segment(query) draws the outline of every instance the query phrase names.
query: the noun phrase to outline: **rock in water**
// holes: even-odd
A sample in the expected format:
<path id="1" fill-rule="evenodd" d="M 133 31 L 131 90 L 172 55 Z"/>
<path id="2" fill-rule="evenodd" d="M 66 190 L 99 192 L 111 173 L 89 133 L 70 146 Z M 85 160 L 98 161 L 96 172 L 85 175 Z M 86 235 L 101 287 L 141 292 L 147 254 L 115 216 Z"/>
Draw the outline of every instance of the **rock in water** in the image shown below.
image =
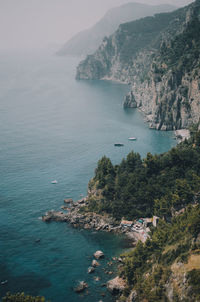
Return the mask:
<path id="1" fill-rule="evenodd" d="M 123 108 L 137 108 L 137 103 L 134 96 L 133 92 L 131 91 L 130 93 L 126 95 L 123 106 L 125 107 Z"/>
<path id="2" fill-rule="evenodd" d="M 80 281 L 77 287 L 74 288 L 74 291 L 78 293 L 83 292 L 87 287 L 88 289 L 88 284 L 86 282 L 82 281 Z"/>
<path id="3" fill-rule="evenodd" d="M 94 267 L 89 267 L 88 270 L 88 274 L 90 274 L 94 272 L 95 271 Z"/>
<path id="4" fill-rule="evenodd" d="M 107 289 L 114 295 L 116 295 L 120 293 L 125 289 L 126 285 L 126 284 L 125 280 L 117 276 L 117 277 L 107 282 Z"/>
<path id="5" fill-rule="evenodd" d="M 67 198 L 69 199 L 64 199 L 64 203 L 68 204 L 72 203 L 73 205 L 73 199 L 71 198 Z"/>
<path id="6" fill-rule="evenodd" d="M 105 257 L 103 252 L 101 251 L 97 251 L 94 253 L 94 257 L 97 259 L 100 259 Z"/>
<path id="7" fill-rule="evenodd" d="M 100 265 L 96 260 L 93 260 L 92 263 L 92 267 L 96 267 Z"/>

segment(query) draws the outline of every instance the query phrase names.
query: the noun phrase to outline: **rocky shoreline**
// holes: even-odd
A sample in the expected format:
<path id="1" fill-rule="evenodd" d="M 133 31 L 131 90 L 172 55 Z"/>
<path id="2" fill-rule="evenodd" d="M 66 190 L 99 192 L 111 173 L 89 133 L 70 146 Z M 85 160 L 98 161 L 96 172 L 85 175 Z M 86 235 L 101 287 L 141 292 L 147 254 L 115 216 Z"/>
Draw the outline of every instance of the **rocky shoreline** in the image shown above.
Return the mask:
<path id="1" fill-rule="evenodd" d="M 88 201 L 87 197 L 86 197 L 76 202 L 72 202 L 71 198 L 69 203 L 68 200 L 64 200 L 64 202 L 69 205 L 65 206 L 65 205 L 61 207 L 62 211 L 58 211 L 52 210 L 45 213 L 42 217 L 42 221 L 49 223 L 50 222 L 64 222 L 69 223 L 72 227 L 77 228 L 88 230 L 103 231 L 116 233 L 120 234 L 124 234 L 128 237 L 131 242 L 131 245 L 135 246 L 138 240 L 144 241 L 139 233 L 130 230 L 130 229 L 123 226 L 111 216 L 97 214 L 93 212 L 81 212 L 81 208 L 88 205 Z"/>

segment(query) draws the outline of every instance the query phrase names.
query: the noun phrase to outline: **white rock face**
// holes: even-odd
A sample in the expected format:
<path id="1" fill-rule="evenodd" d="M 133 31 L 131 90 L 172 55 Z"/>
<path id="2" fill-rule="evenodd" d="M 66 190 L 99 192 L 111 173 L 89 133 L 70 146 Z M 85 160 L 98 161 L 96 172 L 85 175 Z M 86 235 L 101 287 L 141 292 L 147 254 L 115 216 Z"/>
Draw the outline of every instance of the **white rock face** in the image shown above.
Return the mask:
<path id="1" fill-rule="evenodd" d="M 180 72 L 179 60 L 175 63 L 175 67 L 170 67 L 162 54 L 162 47 L 164 43 L 170 48 L 173 41 L 182 33 L 187 29 L 188 22 L 191 21 L 195 14 L 195 5 L 192 4 L 189 9 L 182 9 L 181 15 L 177 11 L 177 16 L 173 15 L 166 25 L 166 27 L 161 27 L 160 32 L 152 32 L 153 37 L 152 40 L 148 40 L 150 47 L 143 45 L 143 35 L 137 32 L 137 23 L 133 21 L 131 27 L 125 24 L 120 26 L 116 32 L 108 38 L 106 38 L 97 51 L 80 63 L 77 69 L 77 79 L 108 79 L 130 84 L 130 93 L 126 99 L 125 104 L 128 107 L 136 107 L 144 113 L 151 128 L 164 131 L 182 129 L 189 127 L 193 123 L 198 123 L 200 118 L 200 68 L 199 70 L 200 59 L 195 59 L 191 52 L 194 67 L 189 71 L 183 68 Z M 155 48 L 150 46 L 158 43 Z"/>
<path id="2" fill-rule="evenodd" d="M 96 267 L 100 265 L 96 260 L 93 260 L 92 263 L 92 267 Z"/>

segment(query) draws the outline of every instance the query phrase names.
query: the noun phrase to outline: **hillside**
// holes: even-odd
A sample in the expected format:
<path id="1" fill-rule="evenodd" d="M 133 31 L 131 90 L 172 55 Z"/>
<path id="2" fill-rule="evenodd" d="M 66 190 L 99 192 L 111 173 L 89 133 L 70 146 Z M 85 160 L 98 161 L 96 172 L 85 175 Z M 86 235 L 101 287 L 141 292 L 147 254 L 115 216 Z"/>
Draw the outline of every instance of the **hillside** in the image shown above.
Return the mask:
<path id="1" fill-rule="evenodd" d="M 160 12 L 167 12 L 171 11 L 175 9 L 175 7 L 171 5 L 163 5 L 155 6 L 143 4 L 135 3 L 129 3 L 118 7 L 116 7 L 108 11 L 102 19 L 91 28 L 87 30 L 80 32 L 74 36 L 58 51 L 57 55 L 85 55 L 93 53 L 98 47 L 103 40 L 104 37 L 112 34 L 117 29 L 120 24 L 141 18 L 146 16 L 150 16 Z"/>
<path id="2" fill-rule="evenodd" d="M 137 153 L 132 152 L 118 165 L 113 166 L 109 158 L 103 157 L 98 163 L 94 177 L 90 182 L 88 188 L 88 204 L 80 210 L 84 214 L 94 212 L 104 216 L 109 215 L 119 221 L 126 219 L 132 221 L 141 217 L 151 217 L 155 215 L 160 219 L 157 227 L 150 226 L 150 234 L 145 243 L 139 241 L 135 249 L 123 255 L 123 264 L 120 268 L 119 274 L 126 282 L 127 286 L 117 301 L 136 302 L 146 301 L 150 302 L 161 301 L 165 302 L 184 301 L 200 302 L 200 290 L 199 286 L 200 278 L 200 175 L 200 132 L 197 125 L 191 128 L 191 138 L 181 143 L 166 153 L 152 156 L 149 152 L 143 161 Z"/>
<path id="3" fill-rule="evenodd" d="M 121 270 L 120 274 L 127 282 L 127 287 L 120 299 L 117 301 L 138 302 L 144 301 L 153 302 L 157 301 L 164 302 L 172 302 L 185 301 L 196 302 L 200 301 L 200 289 L 199 285 L 200 281 L 200 206 L 197 204 L 188 206 L 183 213 L 175 216 L 171 223 L 161 220 L 157 228 L 152 229 L 151 235 L 151 239 L 148 239 L 143 245 L 140 241 L 134 250 L 126 254 L 124 260 L 125 264 Z"/>
<path id="4" fill-rule="evenodd" d="M 169 130 L 185 128 L 191 124 L 199 122 L 200 112 L 200 39 L 199 33 L 200 25 L 200 1 L 196 0 L 194 3 L 170 13 L 158 14 L 153 17 L 148 17 L 138 20 L 120 25 L 119 29 L 112 35 L 104 40 L 96 52 L 88 57 L 80 63 L 77 69 L 77 79 L 104 79 L 117 80 L 130 84 L 131 89 L 131 93 L 128 97 L 128 102 L 125 102 L 125 106 L 131 106 L 134 102 L 134 107 L 138 107 L 145 115 L 150 127 L 160 130 Z"/>

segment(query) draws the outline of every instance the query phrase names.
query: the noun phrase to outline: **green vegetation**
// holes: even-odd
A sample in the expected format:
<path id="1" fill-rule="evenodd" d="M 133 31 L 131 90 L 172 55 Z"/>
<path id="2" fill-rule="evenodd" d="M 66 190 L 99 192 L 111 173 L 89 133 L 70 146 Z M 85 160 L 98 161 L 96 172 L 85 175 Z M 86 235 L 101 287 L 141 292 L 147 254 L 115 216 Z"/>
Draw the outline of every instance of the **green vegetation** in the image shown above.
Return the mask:
<path id="1" fill-rule="evenodd" d="M 183 283 L 184 273 L 188 271 L 187 276 L 187 282 L 182 292 L 174 294 L 174 301 L 180 301 L 180 295 L 189 296 L 191 300 L 184 299 L 184 301 L 199 301 L 195 299 L 200 295 L 199 286 L 200 270 L 194 270 L 190 271 L 188 264 L 189 260 L 189 256 L 198 252 L 199 254 L 200 242 L 196 243 L 197 236 L 200 232 L 200 208 L 199 204 L 194 206 L 188 206 L 184 213 L 172 219 L 172 223 L 168 223 L 163 220 L 160 221 L 158 228 L 154 229 L 151 238 L 147 240 L 145 244 L 139 242 L 134 250 L 126 255 L 125 260 L 125 264 L 121 272 L 121 276 L 127 279 L 129 289 L 134 288 L 137 292 L 137 297 L 136 301 L 147 301 L 151 302 L 158 301 L 168 301 L 166 292 L 167 290 L 167 284 L 171 283 L 173 288 L 174 277 L 179 278 L 180 284 Z M 180 277 L 180 271 L 178 268 L 178 273 L 174 270 L 172 264 L 175 263 L 181 263 L 184 270 Z M 191 298 L 188 291 L 190 285 L 193 290 L 193 298 Z"/>
<path id="2" fill-rule="evenodd" d="M 159 73 L 163 74 L 166 71 L 170 69 L 176 74 L 180 81 L 182 76 L 183 75 L 191 71 L 196 67 L 197 67 L 200 56 L 200 41 L 199 37 L 200 27 L 200 22 L 197 16 L 189 22 L 185 30 L 180 34 L 175 37 L 168 45 L 165 43 L 162 44 L 160 52 L 160 62 L 159 66 L 164 64 L 168 68 L 159 70 Z M 182 94 L 185 96 L 187 95 L 187 87 L 185 87 Z M 157 70 L 160 68 L 156 65 Z M 196 13 L 199 11 L 197 9 Z"/>
<path id="3" fill-rule="evenodd" d="M 157 14 L 153 17 L 148 17 L 131 22 L 120 25 L 120 30 L 118 30 L 117 40 L 117 44 L 119 48 L 121 62 L 126 63 L 131 63 L 133 56 L 137 54 L 141 50 L 148 47 L 148 48 L 155 47 L 159 34 L 163 30 L 168 26 L 170 21 L 174 18 L 174 13 L 164 13 L 162 14 Z"/>
<path id="4" fill-rule="evenodd" d="M 4 302 L 44 302 L 46 301 L 44 297 L 38 297 L 40 296 L 35 297 L 28 295 L 23 294 L 25 293 L 19 293 L 15 294 L 7 293 L 5 297 L 3 297 L 1 301 Z"/>
<path id="5" fill-rule="evenodd" d="M 131 220 L 143 216 L 151 216 L 155 214 L 166 219 L 170 219 L 174 211 L 183 208 L 193 200 L 196 193 L 200 191 L 200 133 L 196 131 L 190 140 L 180 144 L 168 152 L 160 155 L 153 155 L 148 153 L 146 158 L 142 160 L 138 153 L 131 152 L 119 165 L 113 166 L 110 160 L 104 156 L 99 162 L 95 172 L 95 176 L 89 184 L 90 191 L 96 192 L 89 195 L 90 200 L 89 207 L 84 210 L 110 214 L 118 220 L 124 217 Z"/>
<path id="6" fill-rule="evenodd" d="M 200 283 L 200 269 L 193 269 L 192 271 L 188 272 L 187 276 L 189 285 L 192 287 L 192 290 L 194 297 L 195 295 L 199 302 L 200 298 L 200 285 L 199 287 Z"/>
<path id="7" fill-rule="evenodd" d="M 170 287 L 173 293 L 173 301 L 199 301 L 200 293 L 199 289 L 200 267 L 200 193 L 200 132 L 197 124 L 191 127 L 191 138 L 173 148 L 169 152 L 159 155 L 148 154 L 143 160 L 138 153 L 131 152 L 119 165 L 113 166 L 110 160 L 104 156 L 98 163 L 94 178 L 89 182 L 89 206 L 83 210 L 110 214 L 119 220 L 123 217 L 130 219 L 156 214 L 161 218 L 157 228 L 151 228 L 151 236 L 145 243 L 139 242 L 134 250 L 124 255 L 124 265 L 121 269 L 120 275 L 127 280 L 127 287 L 119 301 L 124 301 L 133 288 L 137 294 L 136 301 L 146 301 L 150 302 L 159 301 L 168 301 L 168 291 Z"/>

